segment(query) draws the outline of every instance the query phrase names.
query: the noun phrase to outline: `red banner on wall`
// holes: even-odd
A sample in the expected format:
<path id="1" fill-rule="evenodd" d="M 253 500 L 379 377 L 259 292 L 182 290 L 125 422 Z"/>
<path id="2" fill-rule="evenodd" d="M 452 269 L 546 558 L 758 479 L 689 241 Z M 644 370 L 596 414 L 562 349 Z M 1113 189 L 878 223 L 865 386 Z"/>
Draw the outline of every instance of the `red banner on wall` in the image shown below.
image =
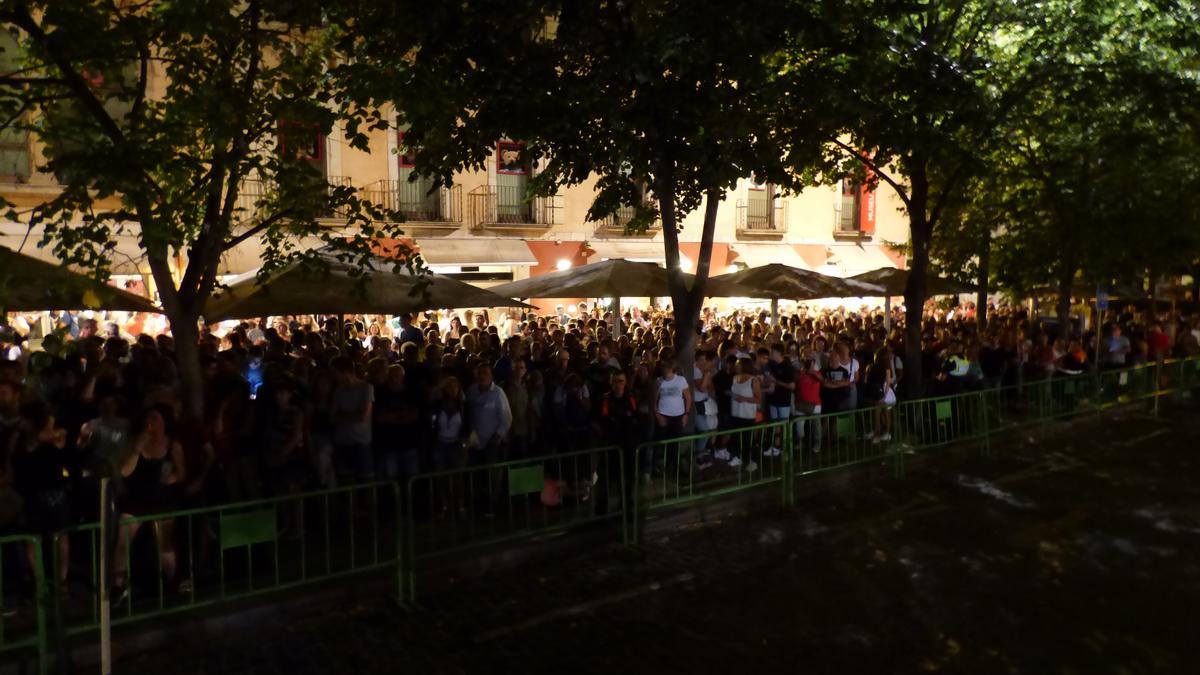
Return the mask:
<path id="1" fill-rule="evenodd" d="M 874 233 L 876 222 L 876 200 L 875 189 L 878 183 L 878 179 L 869 165 L 867 166 L 865 179 L 858 187 L 857 203 L 859 211 L 858 216 L 859 232 L 867 234 Z M 872 157 L 874 153 L 864 154 L 864 157 Z"/>

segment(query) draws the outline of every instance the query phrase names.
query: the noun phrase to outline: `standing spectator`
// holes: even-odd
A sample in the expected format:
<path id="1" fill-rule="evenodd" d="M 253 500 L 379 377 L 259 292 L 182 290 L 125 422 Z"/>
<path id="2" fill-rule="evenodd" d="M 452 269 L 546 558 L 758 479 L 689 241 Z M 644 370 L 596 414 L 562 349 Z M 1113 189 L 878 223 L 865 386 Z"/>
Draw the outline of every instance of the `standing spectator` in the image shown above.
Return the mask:
<path id="1" fill-rule="evenodd" d="M 835 349 L 828 354 L 825 368 L 822 371 L 822 411 L 829 413 L 836 413 L 852 410 L 850 394 L 853 383 L 850 377 L 850 366 L 844 359 L 848 359 L 848 354 L 844 357 L 841 349 Z"/>
<path id="2" fill-rule="evenodd" d="M 806 427 L 812 426 L 813 434 L 813 442 L 811 448 L 813 452 L 820 452 L 821 431 L 819 424 L 810 424 L 803 418 L 811 416 L 820 415 L 822 411 L 822 401 L 821 397 L 822 385 L 821 372 L 812 355 L 811 348 L 805 347 L 801 354 L 800 365 L 796 379 L 795 411 L 796 419 L 794 425 L 797 439 L 801 440 L 805 437 Z"/>
<path id="3" fill-rule="evenodd" d="M 532 431 L 536 424 L 536 416 L 533 409 L 533 396 L 527 380 L 527 366 L 525 361 L 519 357 L 511 362 L 511 374 L 504 388 L 511 412 L 512 420 L 510 435 L 509 456 L 514 459 L 523 458 L 531 453 L 530 442 Z"/>
<path id="4" fill-rule="evenodd" d="M 335 466 L 339 475 L 339 480 L 354 479 L 361 481 L 369 481 L 375 478 L 372 450 L 372 417 L 374 401 L 374 387 L 356 375 L 354 363 L 349 356 L 338 356 L 329 363 L 334 375 L 334 383 L 330 398 L 330 413 Z"/>
<path id="5" fill-rule="evenodd" d="M 775 343 L 770 349 L 770 355 L 766 370 L 770 377 L 770 383 L 767 389 L 767 418 L 772 421 L 791 419 L 793 395 L 795 388 L 795 373 L 790 361 L 785 358 L 783 344 Z"/>
<path id="6" fill-rule="evenodd" d="M 374 424 L 372 435 L 380 467 L 387 478 L 412 477 L 420 471 L 420 451 L 423 446 L 425 417 L 420 413 L 426 398 L 408 383 L 405 368 L 398 363 L 387 367 L 383 383 L 375 389 L 375 397 L 373 406 Z"/>
<path id="7" fill-rule="evenodd" d="M 69 491 L 68 459 L 65 451 L 66 435 L 64 430 L 56 426 L 50 407 L 39 399 L 25 403 L 21 408 L 19 429 L 10 435 L 7 446 L 4 450 L 6 462 L 0 484 L 9 483 L 21 498 L 26 530 L 31 534 L 43 538 L 43 545 L 47 545 L 52 534 L 70 526 L 72 515 Z M 65 589 L 69 560 L 68 537 L 58 538 L 56 581 Z M 31 544 L 27 548 L 28 561 L 31 567 L 37 563 L 35 546 Z"/>
<path id="8" fill-rule="evenodd" d="M 628 387 L 628 376 L 622 371 L 612 371 L 608 392 L 601 398 L 597 407 L 597 423 L 599 442 L 605 445 L 611 445 L 620 448 L 627 483 L 632 485 L 633 471 L 638 469 L 648 479 L 652 459 L 651 453 L 646 453 L 641 457 L 642 467 L 635 467 L 637 446 L 644 440 L 644 428 L 637 400 Z M 609 481 L 613 480 L 616 467 L 611 462 L 608 467 Z M 637 498 L 630 493 L 629 498 Z"/>
<path id="9" fill-rule="evenodd" d="M 890 407 L 895 404 L 895 397 L 892 389 L 893 385 L 892 358 L 886 347 L 879 350 L 868 369 L 865 381 L 864 391 L 867 404 L 874 409 L 872 443 L 891 441 L 891 419 Z"/>
<path id="10" fill-rule="evenodd" d="M 997 333 L 991 331 L 986 337 L 985 343 L 979 351 L 979 361 L 982 374 L 984 387 L 988 389 L 999 388 L 1003 383 L 1007 370 L 1009 361 L 1007 352 L 1001 344 Z"/>
<path id="11" fill-rule="evenodd" d="M 467 389 L 466 396 L 470 434 L 468 443 L 477 453 L 476 463 L 491 464 L 505 461 L 505 441 L 512 423 L 512 414 L 505 392 L 494 383 L 492 366 L 485 362 L 476 366 L 476 381 Z M 504 472 L 495 468 L 490 473 L 490 493 L 487 500 L 488 514 L 494 513 L 494 509 L 501 497 L 501 490 Z"/>
<path id="12" fill-rule="evenodd" d="M 436 471 L 444 471 L 464 468 L 467 463 L 467 440 L 468 428 L 465 418 L 463 393 L 459 380 L 452 375 L 444 379 L 440 388 L 439 397 L 433 417 L 433 434 L 435 441 L 433 456 L 433 466 Z M 457 473 L 448 479 L 445 491 L 439 489 L 442 513 L 448 513 L 451 503 L 459 514 L 465 511 L 465 492 L 463 476 Z"/>
<path id="13" fill-rule="evenodd" d="M 404 343 L 411 342 L 419 347 L 423 346 L 425 341 L 424 335 L 418 326 L 414 325 L 413 320 L 413 314 L 405 313 L 398 316 L 399 329 L 396 335 L 395 339 L 398 344 L 403 345 Z"/>
<path id="14" fill-rule="evenodd" d="M 263 460 L 267 475 L 266 483 L 271 495 L 276 497 L 297 494 L 303 486 L 306 475 L 306 465 L 304 453 L 304 414 L 295 401 L 296 387 L 290 379 L 281 379 L 272 383 L 269 389 L 271 398 L 269 407 L 264 408 L 267 418 L 262 425 Z"/>
<path id="15" fill-rule="evenodd" d="M 746 472 L 753 472 L 758 468 L 750 454 L 753 450 L 752 431 L 738 431 L 755 425 L 758 420 L 762 398 L 762 390 L 755 363 L 749 358 L 742 358 L 737 361 L 737 373 L 731 384 L 731 427 L 736 433 L 735 452 L 729 461 L 729 466 L 740 469 L 745 462 Z"/>
<path id="16" fill-rule="evenodd" d="M 1150 325 L 1146 338 L 1148 357 L 1150 361 L 1161 362 L 1170 356 L 1170 352 L 1172 345 L 1172 340 L 1163 330 L 1161 322 L 1154 320 Z"/>
<path id="17" fill-rule="evenodd" d="M 560 450 L 566 452 L 584 449 L 590 444 L 591 416 L 590 396 L 582 378 L 576 372 L 569 372 L 554 396 L 554 404 L 557 417 Z"/>
<path id="18" fill-rule="evenodd" d="M 126 492 L 118 507 L 123 519 L 134 516 L 147 516 L 170 511 L 176 508 L 178 494 L 175 486 L 185 479 L 186 473 L 182 448 L 169 425 L 171 415 L 164 407 L 149 408 L 131 425 L 132 435 L 129 453 L 121 468 Z M 129 562 L 128 552 L 143 523 L 135 522 L 121 527 L 114 559 L 114 595 L 118 604 L 128 599 L 129 590 L 126 580 Z M 162 575 L 168 584 L 174 586 L 176 565 L 173 531 L 174 519 L 167 518 L 153 521 L 153 528 L 156 536 Z"/>
<path id="19" fill-rule="evenodd" d="M 693 407 L 691 391 L 685 378 L 678 374 L 676 364 L 669 360 L 662 363 L 662 376 L 658 378 L 655 402 L 655 410 L 659 440 L 680 437 L 687 423 L 688 411 Z"/>
<path id="20" fill-rule="evenodd" d="M 695 364 L 693 370 L 693 381 L 692 396 L 694 403 L 695 425 L 697 433 L 703 434 L 718 430 L 718 407 L 714 398 L 715 392 L 713 377 L 715 373 L 714 353 L 698 350 L 695 354 Z M 705 468 L 711 464 L 709 448 L 710 438 L 702 435 L 696 442 L 697 461 L 700 468 Z"/>
<path id="21" fill-rule="evenodd" d="M 504 461 L 505 441 L 512 423 L 512 414 L 507 397 L 502 389 L 494 384 L 492 366 L 486 363 L 480 363 L 475 369 L 476 381 L 467 390 L 466 395 L 468 418 L 472 447 L 479 452 L 478 462 L 487 464 Z"/>
<path id="22" fill-rule="evenodd" d="M 521 344 L 520 338 L 513 336 L 504 341 L 504 353 L 496 362 L 494 368 L 495 381 L 501 386 L 507 385 L 512 375 L 515 362 L 520 360 Z"/>

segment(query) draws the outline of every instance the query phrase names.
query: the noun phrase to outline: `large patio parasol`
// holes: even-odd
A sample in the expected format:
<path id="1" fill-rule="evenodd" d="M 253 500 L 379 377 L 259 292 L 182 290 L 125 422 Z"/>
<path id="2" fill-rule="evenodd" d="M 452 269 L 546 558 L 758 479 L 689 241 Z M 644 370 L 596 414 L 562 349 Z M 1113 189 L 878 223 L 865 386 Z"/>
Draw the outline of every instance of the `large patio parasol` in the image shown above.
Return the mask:
<path id="1" fill-rule="evenodd" d="M 886 267 L 855 275 L 852 279 L 880 286 L 885 290 L 885 325 L 890 331 L 891 325 L 891 297 L 904 295 L 906 290 L 910 271 L 896 268 Z M 956 295 L 960 293 L 968 293 L 977 291 L 975 286 L 936 276 L 928 275 L 926 279 L 926 292 L 928 296 L 945 295 Z"/>
<path id="2" fill-rule="evenodd" d="M 852 279 L 843 279 L 777 263 L 774 263 L 712 278 L 712 287 L 707 294 L 712 297 L 746 297 L 767 298 L 771 300 L 772 322 L 778 321 L 778 303 L 780 299 L 799 300 L 808 300 L 824 298 L 875 296 L 884 290 L 876 285 Z"/>
<path id="3" fill-rule="evenodd" d="M 293 314 L 397 314 L 433 309 L 504 307 L 531 307 L 525 304 L 447 276 L 436 274 L 416 275 L 405 269 L 393 273 L 394 260 L 375 256 L 370 256 L 365 270 L 357 265 L 344 262 L 331 252 L 324 250 L 321 254 L 328 269 L 324 274 L 298 262 L 273 274 L 261 284 L 255 271 L 243 274 L 214 296 L 204 314 L 207 321 Z M 363 284 L 360 270 L 370 274 Z"/>
<path id="4" fill-rule="evenodd" d="M 849 280 L 855 280 L 882 287 L 889 296 L 904 296 L 910 274 L 909 270 L 904 270 L 896 268 L 881 268 L 850 277 Z M 947 278 L 929 275 L 926 279 L 926 293 L 931 296 L 942 295 L 952 295 L 975 292 L 977 288 L 973 285 L 959 282 Z M 859 294 L 865 296 L 875 294 Z"/>
<path id="5" fill-rule="evenodd" d="M 0 311 L 80 310 L 84 309 L 158 313 L 162 310 L 145 298 L 71 271 L 67 268 L 24 255 L 6 247 L 0 247 Z"/>
<path id="6" fill-rule="evenodd" d="M 622 259 L 609 259 L 603 261 L 553 272 L 497 286 L 492 289 L 495 293 L 516 298 L 562 298 L 571 297 L 612 298 L 619 302 L 622 297 L 663 297 L 671 295 L 668 270 L 654 263 L 629 261 Z M 729 283 L 718 283 L 715 278 L 709 280 L 706 289 L 711 297 L 747 296 L 746 290 Z M 687 273 L 683 274 L 685 284 L 690 287 L 695 277 Z M 621 327 L 619 319 L 614 327 L 619 335 Z"/>

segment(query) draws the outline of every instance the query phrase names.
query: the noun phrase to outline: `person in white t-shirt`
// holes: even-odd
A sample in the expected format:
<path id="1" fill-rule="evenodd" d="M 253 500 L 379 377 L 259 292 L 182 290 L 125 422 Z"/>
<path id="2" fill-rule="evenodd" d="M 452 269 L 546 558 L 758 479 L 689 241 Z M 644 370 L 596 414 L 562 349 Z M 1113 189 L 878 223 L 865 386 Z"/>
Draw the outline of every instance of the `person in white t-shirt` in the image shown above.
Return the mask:
<path id="1" fill-rule="evenodd" d="M 692 393 L 686 379 L 678 373 L 676 364 L 668 361 L 663 364 L 663 376 L 658 378 L 655 398 L 656 434 L 659 439 L 675 438 L 682 435 L 688 419 L 688 413 L 693 407 Z"/>
<path id="2" fill-rule="evenodd" d="M 695 355 L 695 364 L 693 368 L 693 378 L 692 393 L 695 409 L 695 421 L 696 433 L 700 434 L 718 430 L 718 409 L 716 401 L 713 397 L 715 392 L 712 380 L 716 364 L 712 354 L 698 349 Z M 705 468 L 709 462 L 706 451 L 709 439 L 706 435 L 696 440 L 696 451 L 701 468 Z"/>
<path id="3" fill-rule="evenodd" d="M 844 364 L 848 361 L 848 367 L 852 384 L 849 388 L 849 401 L 848 405 L 850 410 L 855 410 L 858 406 L 858 388 L 862 373 L 860 363 L 854 357 L 848 344 L 844 343 L 839 343 L 838 348 Z"/>

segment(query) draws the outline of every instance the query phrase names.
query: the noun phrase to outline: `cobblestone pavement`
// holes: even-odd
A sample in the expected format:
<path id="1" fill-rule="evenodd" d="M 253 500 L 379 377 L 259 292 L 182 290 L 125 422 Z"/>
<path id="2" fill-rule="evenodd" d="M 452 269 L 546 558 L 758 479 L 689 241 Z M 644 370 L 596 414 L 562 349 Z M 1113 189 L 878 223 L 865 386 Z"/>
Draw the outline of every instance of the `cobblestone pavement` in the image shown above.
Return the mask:
<path id="1" fill-rule="evenodd" d="M 714 510 L 699 524 L 656 535 L 639 551 L 603 548 L 459 583 L 430 595 L 418 611 L 402 611 L 381 601 L 344 606 L 235 634 L 199 635 L 158 652 L 126 656 L 116 663 L 118 673 L 618 673 L 992 673 L 1069 674 L 1198 673 L 1196 608 L 1200 603 L 1200 455 L 1200 417 L 1194 407 L 1157 422 L 1138 414 L 1059 431 L 1044 442 L 1026 435 L 993 447 L 995 457 L 946 452 L 910 466 L 909 477 L 894 481 L 885 470 L 847 472 L 801 490 L 795 511 L 740 515 Z"/>

